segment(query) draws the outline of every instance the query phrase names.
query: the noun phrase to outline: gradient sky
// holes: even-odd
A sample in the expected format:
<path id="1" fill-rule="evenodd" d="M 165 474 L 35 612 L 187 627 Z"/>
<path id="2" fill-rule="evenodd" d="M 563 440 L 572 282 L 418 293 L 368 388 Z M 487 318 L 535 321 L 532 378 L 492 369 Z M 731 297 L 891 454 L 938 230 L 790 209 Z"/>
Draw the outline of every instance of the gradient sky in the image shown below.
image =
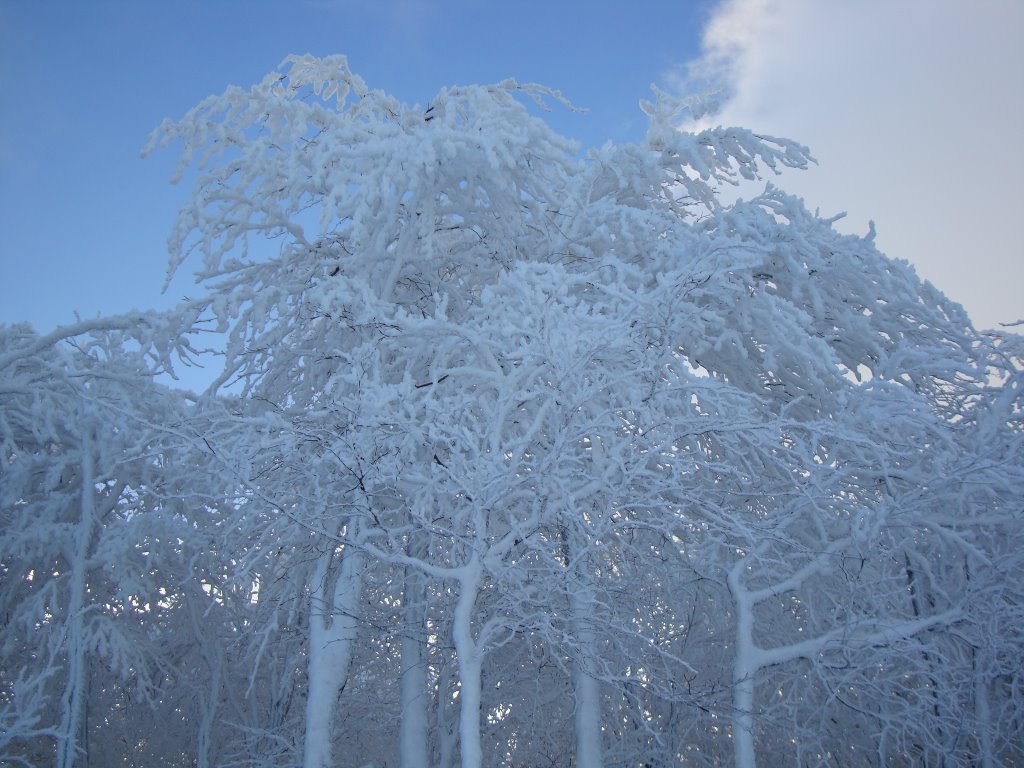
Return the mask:
<path id="1" fill-rule="evenodd" d="M 166 234 L 187 190 L 167 184 L 176 158 L 171 150 L 139 160 L 147 135 L 164 117 L 178 118 L 198 101 L 230 84 L 250 86 L 291 53 L 347 54 L 353 69 L 369 83 L 412 103 L 427 104 L 440 87 L 513 78 L 556 87 L 589 113 L 553 112 L 553 127 L 588 146 L 641 140 L 646 122 L 637 105 L 651 83 L 682 90 L 696 73 L 712 73 L 731 88 L 722 119 L 808 143 L 822 164 L 801 181 L 795 171 L 777 181 L 829 214 L 848 209 L 852 231 L 864 232 L 868 217 L 876 220 L 881 248 L 916 265 L 920 273 L 965 305 L 981 326 L 1023 317 L 1024 252 L 1013 232 L 1021 212 L 1022 99 L 1024 3 L 1016 0 L 682 0 L 499 2 L 480 0 L 184 0 L 154 3 L 136 0 L 0 0 L 0 322 L 30 321 L 41 332 L 82 317 L 169 305 L 190 291 L 190 276 L 180 276 L 163 297 L 159 292 L 166 266 Z"/>

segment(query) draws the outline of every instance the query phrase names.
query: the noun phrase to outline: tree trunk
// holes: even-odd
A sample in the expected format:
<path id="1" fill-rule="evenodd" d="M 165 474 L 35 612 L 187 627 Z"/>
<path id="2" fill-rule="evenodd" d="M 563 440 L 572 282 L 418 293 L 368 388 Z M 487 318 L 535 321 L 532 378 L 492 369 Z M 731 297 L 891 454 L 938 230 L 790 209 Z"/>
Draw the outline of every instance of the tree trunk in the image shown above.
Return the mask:
<path id="1" fill-rule="evenodd" d="M 977 728 L 980 754 L 979 759 L 982 768 L 994 768 L 997 764 L 993 751 L 992 738 L 991 711 L 988 696 L 988 686 L 985 677 L 978 668 L 977 661 L 977 650 L 972 649 L 972 671 L 974 675 L 974 696 L 976 728 Z"/>
<path id="2" fill-rule="evenodd" d="M 211 768 L 211 737 L 219 706 L 222 684 L 223 660 L 220 647 L 216 644 L 211 644 L 202 627 L 202 610 L 196 593 L 200 592 L 198 585 L 194 585 L 188 597 L 188 610 L 196 643 L 210 674 L 209 691 L 197 691 L 197 704 L 200 714 L 197 732 L 197 742 L 195 760 L 195 768 Z"/>
<path id="3" fill-rule="evenodd" d="M 320 556 L 315 572 L 311 598 L 308 673 L 308 690 L 303 768 L 333 768 L 332 753 L 333 729 L 338 698 L 347 681 L 358 623 L 356 613 L 361 590 L 364 556 L 358 549 L 348 544 L 340 554 L 332 548 Z M 339 556 L 342 564 L 337 566 Z"/>
<path id="4" fill-rule="evenodd" d="M 451 679 L 449 662 L 443 660 L 438 669 L 436 724 L 438 741 L 438 759 L 437 768 L 451 768 L 456 742 L 456 727 L 452 722 L 450 715 L 452 708 L 450 684 Z"/>
<path id="5" fill-rule="evenodd" d="M 577 658 L 574 668 L 575 720 L 576 752 L 576 767 L 581 768 L 601 768 L 603 763 L 602 746 L 600 687 L 599 682 L 587 672 L 581 661 Z"/>
<path id="6" fill-rule="evenodd" d="M 938 747 L 938 768 L 944 768 L 946 762 L 943 754 L 945 745 L 941 742 L 945 741 L 942 726 L 942 714 L 940 700 L 939 684 L 934 661 L 931 655 L 923 646 L 921 655 L 928 669 L 927 678 L 931 688 L 932 712 L 935 718 Z M 916 574 L 911 561 L 909 552 L 904 551 L 904 562 L 908 588 L 914 619 L 920 618 L 925 614 Z M 927 756 L 927 746 L 923 746 L 922 758 Z M 933 610 L 934 605 L 928 607 Z"/>
<path id="7" fill-rule="evenodd" d="M 728 581 L 734 600 L 736 619 L 735 653 L 733 679 L 733 703 L 732 732 L 734 748 L 734 763 L 737 768 L 756 768 L 753 709 L 755 676 L 758 670 L 753 639 L 753 605 L 749 595 L 741 583 L 744 561 L 740 560 L 730 571 Z"/>
<path id="8" fill-rule="evenodd" d="M 408 565 L 405 570 L 405 580 L 403 602 L 403 630 L 401 641 L 400 693 L 401 697 L 400 732 L 400 768 L 428 768 L 429 761 L 428 730 L 427 720 L 429 695 L 426 670 L 427 658 L 426 629 L 426 579 L 422 571 Z M 408 556 L 417 559 L 426 558 L 426 542 L 414 536 L 408 544 Z"/>
<path id="9" fill-rule="evenodd" d="M 209 694 L 205 702 L 201 703 L 201 716 L 197 739 L 196 768 L 211 768 L 211 737 L 216 718 L 222 683 L 222 661 L 218 655 L 211 663 L 211 677 Z"/>
<path id="10" fill-rule="evenodd" d="M 577 768 L 601 768 L 603 764 L 602 736 L 601 697 L 599 681 L 588 671 L 588 660 L 596 660 L 596 642 L 592 614 L 595 597 L 590 575 L 585 560 L 570 534 L 563 534 L 563 543 L 566 565 L 575 576 L 568 584 L 568 597 L 572 624 L 577 646 L 573 667 L 573 681 L 575 702 L 574 719 Z"/>
<path id="11" fill-rule="evenodd" d="M 459 581 L 459 593 L 453 616 L 453 636 L 460 675 L 460 722 L 459 726 L 461 768 L 478 768 L 482 765 L 481 726 L 481 659 L 479 649 L 472 635 L 471 620 L 482 576 L 482 570 L 478 555 L 474 552 Z"/>
<path id="12" fill-rule="evenodd" d="M 65 651 L 67 659 L 68 678 L 61 702 L 62 712 L 57 745 L 56 768 L 73 768 L 78 761 L 79 754 L 83 753 L 82 726 L 84 721 L 88 662 L 85 639 L 85 607 L 86 565 L 95 526 L 95 475 L 91 436 L 87 432 L 82 436 L 81 455 L 81 479 L 80 516 L 75 532 L 75 552 L 71 563 L 70 592 L 66 623 Z"/>

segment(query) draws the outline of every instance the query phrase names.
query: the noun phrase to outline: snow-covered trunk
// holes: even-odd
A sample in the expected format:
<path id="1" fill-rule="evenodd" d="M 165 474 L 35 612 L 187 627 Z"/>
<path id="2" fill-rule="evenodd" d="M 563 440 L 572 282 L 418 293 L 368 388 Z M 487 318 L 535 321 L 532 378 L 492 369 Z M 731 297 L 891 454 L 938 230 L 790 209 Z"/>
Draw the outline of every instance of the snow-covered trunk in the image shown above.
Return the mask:
<path id="1" fill-rule="evenodd" d="M 995 768 L 997 763 L 993 753 L 991 715 L 991 709 L 988 697 L 988 685 L 984 675 L 978 670 L 977 661 L 977 651 L 972 649 L 972 669 L 974 676 L 974 713 L 978 735 L 980 753 L 979 758 L 982 768 Z"/>
<path id="2" fill-rule="evenodd" d="M 223 660 L 219 646 L 211 643 L 202 627 L 202 609 L 199 601 L 193 597 L 187 601 L 194 637 L 210 673 L 209 691 L 197 693 L 198 704 L 201 715 L 198 723 L 195 763 L 196 768 L 211 768 L 211 737 L 219 706 L 222 686 Z"/>
<path id="3" fill-rule="evenodd" d="M 600 686 L 598 681 L 588 673 L 581 659 L 577 658 L 574 666 L 573 677 L 575 704 L 576 765 L 580 768 L 601 768 L 603 761 L 601 738 L 601 715 Z M 587 649 L 593 649 L 593 633 L 588 626 L 577 630 L 577 640 Z M 583 606 L 573 606 L 574 614 L 578 607 Z"/>
<path id="4" fill-rule="evenodd" d="M 450 685 L 451 679 L 449 663 L 442 663 L 438 671 L 436 723 L 437 727 L 438 749 L 438 759 L 437 768 L 451 768 L 456 744 L 456 727 L 451 716 L 452 702 L 450 695 Z"/>
<path id="5" fill-rule="evenodd" d="M 211 768 L 211 737 L 217 713 L 221 690 L 222 680 L 222 659 L 217 655 L 211 665 L 211 677 L 209 695 L 202 704 L 201 715 L 197 738 L 196 768 Z"/>
<path id="6" fill-rule="evenodd" d="M 946 745 L 942 743 L 946 740 L 943 733 L 942 724 L 942 718 L 943 714 L 940 699 L 940 688 L 935 659 L 932 654 L 928 652 L 927 646 L 922 645 L 921 656 L 927 668 L 927 677 L 930 689 L 932 702 L 931 710 L 935 720 L 936 740 L 939 744 L 939 768 L 943 768 L 946 763 L 943 755 Z M 917 619 L 925 615 L 924 600 L 921 594 L 921 587 L 918 582 L 917 572 L 911 560 L 910 553 L 904 551 L 904 564 L 908 590 L 913 616 Z M 934 610 L 934 604 L 928 599 L 928 610 Z"/>
<path id="7" fill-rule="evenodd" d="M 883 715 L 879 715 L 878 720 L 878 734 L 877 738 L 875 763 L 876 768 L 887 768 L 890 762 L 888 756 L 891 724 L 888 718 Z"/>
<path id="8" fill-rule="evenodd" d="M 756 768 L 753 712 L 755 677 L 759 669 L 755 656 L 756 650 L 753 639 L 753 601 L 741 582 L 745 561 L 741 560 L 733 566 L 728 577 L 729 587 L 733 597 L 736 622 L 735 653 L 733 676 L 733 705 L 732 732 L 734 747 L 734 763 L 737 768 Z"/>
<path id="9" fill-rule="evenodd" d="M 332 737 L 338 698 L 347 681 L 358 624 L 357 613 L 364 567 L 364 554 L 353 546 L 347 544 L 341 552 L 331 549 L 320 556 L 315 571 L 311 597 L 308 673 L 308 689 L 303 768 L 333 768 L 332 753 Z"/>
<path id="10" fill-rule="evenodd" d="M 588 670 L 588 659 L 592 665 L 596 660 L 596 641 L 592 615 L 595 598 L 591 577 L 581 552 L 581 548 L 572 535 L 565 535 L 563 539 L 564 554 L 567 565 L 576 577 L 568 583 L 568 596 L 572 626 L 577 647 L 577 652 L 573 666 L 573 680 L 575 703 L 574 717 L 576 752 L 576 767 L 581 768 L 601 768 L 603 763 L 600 685 L 598 681 Z"/>
<path id="11" fill-rule="evenodd" d="M 80 754 L 84 754 L 84 741 L 82 737 L 87 691 L 87 659 L 85 636 L 86 565 L 95 525 L 95 475 L 92 443 L 88 431 L 82 438 L 80 516 L 75 531 L 75 546 L 70 575 L 70 591 L 66 623 L 64 647 L 66 653 L 68 677 L 61 701 L 62 710 L 57 743 L 56 768 L 73 768 Z"/>
<path id="12" fill-rule="evenodd" d="M 403 630 L 401 642 L 400 688 L 401 702 L 400 727 L 400 768 L 428 768 L 429 760 L 428 735 L 428 706 L 429 696 L 426 671 L 427 657 L 426 630 L 426 592 L 425 575 L 420 569 L 406 566 L 403 602 Z M 414 536 L 408 546 L 408 555 L 414 559 L 424 559 L 427 554 L 427 542 Z"/>
<path id="13" fill-rule="evenodd" d="M 458 661 L 460 680 L 460 721 L 459 725 L 461 768 L 478 768 L 482 765 L 481 726 L 481 658 L 479 649 L 472 633 L 472 618 L 482 578 L 482 568 L 478 556 L 475 552 L 459 577 L 459 592 L 453 615 L 453 638 Z"/>

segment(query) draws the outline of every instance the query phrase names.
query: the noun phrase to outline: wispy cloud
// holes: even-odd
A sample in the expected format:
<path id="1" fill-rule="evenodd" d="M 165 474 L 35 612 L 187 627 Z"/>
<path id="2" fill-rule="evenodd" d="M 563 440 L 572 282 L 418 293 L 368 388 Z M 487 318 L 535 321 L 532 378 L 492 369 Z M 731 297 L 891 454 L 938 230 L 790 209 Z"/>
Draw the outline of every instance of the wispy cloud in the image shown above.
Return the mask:
<path id="1" fill-rule="evenodd" d="M 745 58 L 756 46 L 755 36 L 765 30 L 771 17 L 770 0 L 731 0 L 722 3 L 711 16 L 702 35 L 702 53 L 700 57 L 688 63 L 685 74 L 688 82 L 702 86 L 729 89 L 742 78 L 739 68 Z"/>
<path id="2" fill-rule="evenodd" d="M 806 142 L 821 162 L 818 169 L 784 178 L 783 184 L 826 212 L 849 210 L 848 228 L 863 232 L 870 217 L 878 223 L 879 245 L 892 256 L 910 260 L 924 277 L 965 305 L 980 326 L 1024 317 L 1024 251 L 1017 230 L 1024 199 L 1024 155 L 1019 148 L 1024 129 L 1024 4 L 1015 0 L 863 0 L 724 0 L 712 14 L 704 31 L 702 55 L 677 71 L 677 87 L 702 88 L 713 82 L 723 88 L 725 100 L 716 122 L 739 124 Z"/>

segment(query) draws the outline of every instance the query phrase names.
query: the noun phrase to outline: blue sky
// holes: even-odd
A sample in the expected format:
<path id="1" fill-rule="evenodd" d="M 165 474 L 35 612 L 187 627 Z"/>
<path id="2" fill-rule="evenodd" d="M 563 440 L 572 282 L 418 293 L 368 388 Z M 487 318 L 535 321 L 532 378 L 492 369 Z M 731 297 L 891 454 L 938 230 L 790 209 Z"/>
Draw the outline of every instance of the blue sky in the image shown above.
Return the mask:
<path id="1" fill-rule="evenodd" d="M 30 321 L 41 332 L 75 318 L 171 304 L 191 289 L 189 276 L 178 277 L 165 297 L 159 293 L 166 265 L 166 233 L 188 189 L 169 186 L 174 151 L 139 160 L 148 134 L 164 117 L 179 117 L 198 101 L 230 84 L 249 86 L 291 53 L 347 54 L 352 68 L 370 84 L 409 102 L 427 103 L 441 86 L 514 78 L 556 87 L 589 113 L 554 112 L 552 125 L 586 145 L 640 140 L 646 123 L 637 105 L 652 83 L 680 89 L 697 63 L 715 72 L 735 94 L 722 119 L 807 142 L 822 162 L 810 183 L 791 174 L 780 181 L 829 213 L 850 209 L 850 228 L 865 232 L 867 218 L 876 219 L 882 248 L 917 265 L 920 272 L 966 305 L 983 326 L 1023 316 L 1024 255 L 1013 231 L 1023 202 L 1019 180 L 1003 189 L 1022 153 L 992 137 L 994 130 L 1024 136 L 1021 109 L 1023 4 L 1014 0 L 686 0 L 495 2 L 480 0 L 180 0 L 160 3 L 135 0 L 0 0 L 0 322 Z M 940 194 L 960 201 L 956 217 L 927 202 L 937 192 L 930 165 L 964 181 Z M 935 254 L 951 238 L 936 227 L 960 216 L 957 229 L 975 237 L 955 252 Z M 990 142 L 988 162 L 967 157 L 966 146 Z M 982 203 L 978 213 L 965 207 L 969 199 Z M 988 165 L 980 176 L 969 175 L 975 165 Z M 984 247 L 966 253 L 984 235 Z M 913 200 L 914 212 L 898 207 Z"/>

